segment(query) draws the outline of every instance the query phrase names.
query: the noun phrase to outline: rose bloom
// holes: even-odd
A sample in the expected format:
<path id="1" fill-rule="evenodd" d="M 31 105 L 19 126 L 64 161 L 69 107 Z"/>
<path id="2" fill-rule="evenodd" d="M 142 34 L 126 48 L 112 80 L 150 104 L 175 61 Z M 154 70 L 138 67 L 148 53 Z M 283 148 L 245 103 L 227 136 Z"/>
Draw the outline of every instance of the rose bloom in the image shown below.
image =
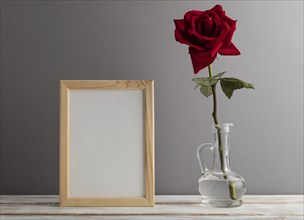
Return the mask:
<path id="1" fill-rule="evenodd" d="M 236 21 L 226 16 L 225 12 L 220 5 L 217 5 L 210 10 L 202 11 L 191 10 L 184 15 L 184 19 L 176 19 L 174 22 L 176 27 L 175 32 L 175 40 L 181 43 L 189 45 L 189 51 L 195 74 L 212 63 L 216 58 L 218 53 L 221 55 L 240 55 L 240 51 L 236 47 L 231 41 L 233 34 L 236 29 Z"/>

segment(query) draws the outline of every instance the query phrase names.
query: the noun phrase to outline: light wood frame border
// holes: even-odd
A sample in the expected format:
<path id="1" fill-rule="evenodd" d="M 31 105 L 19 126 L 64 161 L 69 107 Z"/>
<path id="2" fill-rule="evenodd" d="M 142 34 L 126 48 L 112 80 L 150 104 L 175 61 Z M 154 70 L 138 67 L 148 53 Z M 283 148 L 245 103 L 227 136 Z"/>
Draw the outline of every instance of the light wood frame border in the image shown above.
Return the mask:
<path id="1" fill-rule="evenodd" d="M 60 206 L 135 206 L 133 207 L 142 206 L 154 206 L 154 197 L 155 193 L 154 178 L 154 80 L 61 80 L 60 83 L 60 182 L 59 186 L 60 194 Z M 69 95 L 70 89 L 90 89 L 113 90 L 139 89 L 144 90 L 144 110 L 145 116 L 144 120 L 145 136 L 145 193 L 144 197 L 80 197 L 69 197 L 69 136 L 69 114 L 70 110 L 69 101 L 70 103 Z"/>

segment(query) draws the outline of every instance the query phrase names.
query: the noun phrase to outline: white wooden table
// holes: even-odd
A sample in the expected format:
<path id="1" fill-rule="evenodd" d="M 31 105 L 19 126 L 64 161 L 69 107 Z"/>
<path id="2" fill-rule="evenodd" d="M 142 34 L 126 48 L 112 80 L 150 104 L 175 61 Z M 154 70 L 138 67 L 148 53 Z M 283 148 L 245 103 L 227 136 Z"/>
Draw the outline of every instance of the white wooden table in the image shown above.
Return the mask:
<path id="1" fill-rule="evenodd" d="M 59 207 L 58 202 L 58 196 L 22 196 L 18 195 L 14 196 L 8 196 L 2 195 L 0 198 L 0 220 L 14 220 L 18 219 L 23 220 L 45 219 L 52 220 L 56 219 L 70 220 L 99 219 L 116 220 L 121 219 L 125 220 L 130 219 L 134 219 L 155 220 L 160 219 L 171 220 L 208 219 L 212 220 L 219 219 L 229 219 L 233 220 L 244 219 L 253 219 L 294 220 L 304 220 L 303 210 L 304 211 L 303 195 L 284 195 L 268 196 L 248 195 L 244 197 L 244 206 L 235 208 L 208 208 L 200 205 L 200 196 L 156 196 L 156 202 L 155 207 L 125 207 L 121 208 L 109 207 L 101 207 L 89 208 L 81 207 L 75 208 Z"/>

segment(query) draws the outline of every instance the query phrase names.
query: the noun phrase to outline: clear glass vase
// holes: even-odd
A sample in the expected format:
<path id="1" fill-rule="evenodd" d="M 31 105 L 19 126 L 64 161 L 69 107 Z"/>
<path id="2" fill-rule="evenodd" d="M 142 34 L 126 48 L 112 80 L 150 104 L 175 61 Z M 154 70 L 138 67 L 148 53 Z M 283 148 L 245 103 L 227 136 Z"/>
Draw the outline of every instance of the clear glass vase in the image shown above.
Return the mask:
<path id="1" fill-rule="evenodd" d="M 202 204 L 206 206 L 225 207 L 236 207 L 242 205 L 242 197 L 245 193 L 246 187 L 244 179 L 238 174 L 230 170 L 229 143 L 229 133 L 232 125 L 234 124 L 228 123 L 223 123 L 225 124 L 213 125 L 214 138 L 214 142 L 200 145 L 197 150 L 197 154 L 202 174 L 198 181 L 198 185 L 199 191 L 202 196 Z M 208 149 L 213 151 L 213 165 L 211 169 L 207 169 L 203 159 L 203 150 Z"/>

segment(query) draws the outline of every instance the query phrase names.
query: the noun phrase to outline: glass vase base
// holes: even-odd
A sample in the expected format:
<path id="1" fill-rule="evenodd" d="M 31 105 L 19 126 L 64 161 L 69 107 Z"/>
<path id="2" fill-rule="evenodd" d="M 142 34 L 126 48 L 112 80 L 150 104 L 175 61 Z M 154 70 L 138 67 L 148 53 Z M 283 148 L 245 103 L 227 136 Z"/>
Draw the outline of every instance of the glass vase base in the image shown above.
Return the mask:
<path id="1" fill-rule="evenodd" d="M 228 199 L 230 200 L 222 199 L 215 199 L 209 200 L 211 199 L 205 199 L 203 198 L 201 203 L 203 206 L 210 207 L 219 207 L 223 208 L 234 207 L 238 207 L 242 206 L 243 202 L 242 200 L 234 200 Z"/>

